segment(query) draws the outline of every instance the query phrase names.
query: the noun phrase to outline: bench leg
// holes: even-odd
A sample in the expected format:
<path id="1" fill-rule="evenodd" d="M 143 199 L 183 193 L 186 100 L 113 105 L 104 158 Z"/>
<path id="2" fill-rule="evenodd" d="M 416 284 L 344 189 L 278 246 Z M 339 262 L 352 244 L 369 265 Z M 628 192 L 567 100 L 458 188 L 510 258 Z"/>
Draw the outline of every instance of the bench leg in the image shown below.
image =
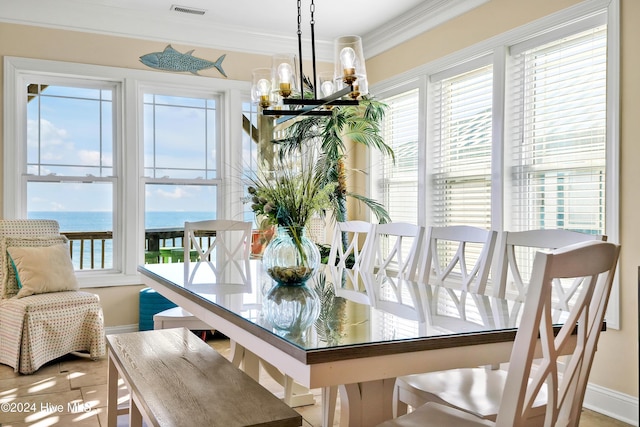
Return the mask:
<path id="1" fill-rule="evenodd" d="M 118 372 L 116 367 L 112 359 L 111 354 L 109 354 L 108 359 L 108 406 L 107 413 L 108 427 L 117 427 L 117 421 L 118 387 Z"/>
<path id="2" fill-rule="evenodd" d="M 132 395 L 129 404 L 129 427 L 142 427 L 142 415 L 139 408 L 134 399 Z"/>

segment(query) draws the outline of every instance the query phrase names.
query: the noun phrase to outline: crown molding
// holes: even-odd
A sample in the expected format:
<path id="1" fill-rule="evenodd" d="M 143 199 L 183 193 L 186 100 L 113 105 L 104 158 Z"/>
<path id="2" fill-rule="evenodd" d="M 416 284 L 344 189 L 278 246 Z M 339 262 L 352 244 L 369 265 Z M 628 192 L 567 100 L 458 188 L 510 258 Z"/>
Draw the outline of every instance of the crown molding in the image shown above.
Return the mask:
<path id="1" fill-rule="evenodd" d="M 145 10 L 136 10 L 114 7 L 107 2 L 82 2 L 75 0 L 58 0 L 54 2 L 37 0 L 8 1 L 0 0 L 3 4 L 0 21 L 4 22 L 132 38 L 137 38 L 162 42 L 265 55 L 281 52 L 297 52 L 297 34 L 269 33 L 225 25 L 211 25 L 209 21 L 198 22 L 172 14 L 145 14 Z M 366 57 L 374 56 L 476 7 L 490 0 L 427 0 L 411 11 L 379 27 L 376 31 L 363 35 L 363 41 Z M 319 61 L 333 61 L 333 40 L 316 39 L 316 56 Z M 303 38 L 303 54 L 306 60 L 310 57 L 310 41 Z"/>

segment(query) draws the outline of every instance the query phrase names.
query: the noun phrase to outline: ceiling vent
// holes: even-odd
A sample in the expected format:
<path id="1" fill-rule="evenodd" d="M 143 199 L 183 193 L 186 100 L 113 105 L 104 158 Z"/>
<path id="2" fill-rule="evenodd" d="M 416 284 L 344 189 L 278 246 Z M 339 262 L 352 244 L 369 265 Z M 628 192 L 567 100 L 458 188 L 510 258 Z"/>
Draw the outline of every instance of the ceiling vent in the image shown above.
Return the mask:
<path id="1" fill-rule="evenodd" d="M 183 6 L 176 5 L 172 5 L 170 9 L 170 10 L 182 13 L 198 15 L 204 15 L 206 12 L 206 10 Z"/>

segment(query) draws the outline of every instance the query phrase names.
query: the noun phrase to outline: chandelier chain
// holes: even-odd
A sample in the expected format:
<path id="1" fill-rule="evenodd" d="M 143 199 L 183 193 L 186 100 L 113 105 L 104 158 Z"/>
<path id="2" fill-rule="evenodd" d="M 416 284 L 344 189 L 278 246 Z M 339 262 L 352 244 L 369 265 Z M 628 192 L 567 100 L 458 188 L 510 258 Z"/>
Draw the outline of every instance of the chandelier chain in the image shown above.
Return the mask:
<path id="1" fill-rule="evenodd" d="M 302 18 L 301 13 L 301 0 L 297 0 L 297 12 L 298 10 L 297 19 L 297 31 L 298 35 L 301 35 L 302 32 L 301 29 Z"/>
<path id="2" fill-rule="evenodd" d="M 311 0 L 310 8 L 310 12 L 311 22 L 310 20 L 311 25 L 314 25 L 315 23 L 314 15 L 315 9 L 315 5 L 314 0 Z"/>
<path id="3" fill-rule="evenodd" d="M 313 87 L 314 98 L 317 99 L 317 82 L 316 59 L 315 34 L 315 24 L 314 17 L 315 5 L 314 0 L 311 0 L 310 5 L 310 24 L 311 36 L 312 58 L 312 71 L 313 73 L 311 83 L 312 89 Z"/>
<path id="4" fill-rule="evenodd" d="M 297 8 L 298 14 L 297 19 L 298 33 L 297 31 L 298 47 L 298 60 L 300 80 L 300 88 L 302 94 L 303 92 L 303 86 L 302 82 L 303 76 L 302 47 L 302 32 L 301 28 L 302 20 L 302 11 L 301 13 L 302 5 L 302 0 L 297 0 Z"/>

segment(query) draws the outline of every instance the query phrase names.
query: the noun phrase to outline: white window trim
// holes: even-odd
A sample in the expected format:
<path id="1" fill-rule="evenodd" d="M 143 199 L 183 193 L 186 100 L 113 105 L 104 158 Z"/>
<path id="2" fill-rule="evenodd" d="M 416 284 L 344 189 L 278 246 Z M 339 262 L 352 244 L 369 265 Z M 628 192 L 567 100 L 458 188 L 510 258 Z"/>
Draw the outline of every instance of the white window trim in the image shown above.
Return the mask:
<path id="1" fill-rule="evenodd" d="M 93 79 L 109 81 L 119 85 L 121 90 L 114 100 L 114 110 L 118 115 L 120 127 L 114 131 L 114 165 L 117 169 L 117 186 L 114 190 L 114 209 L 117 213 L 113 232 L 121 234 L 120 245 L 114 248 L 114 269 L 103 271 L 97 270 L 76 272 L 81 288 L 137 284 L 141 283 L 136 269 L 144 259 L 144 195 L 143 173 L 142 116 L 139 112 L 141 104 L 141 87 L 171 87 L 190 93 L 214 93 L 220 96 L 222 112 L 221 117 L 220 172 L 219 215 L 229 218 L 242 215 L 242 202 L 233 194 L 242 194 L 242 177 L 238 175 L 240 168 L 233 167 L 241 161 L 242 121 L 242 98 L 247 96 L 251 84 L 247 82 L 131 69 L 4 56 L 4 136 L 3 217 L 9 219 L 26 218 L 26 203 L 22 176 L 24 165 L 24 147 L 26 118 L 23 113 L 25 76 L 36 74 L 88 80 Z"/>
<path id="2" fill-rule="evenodd" d="M 370 86 L 371 92 L 381 99 L 415 88 L 420 90 L 420 108 L 426 111 L 425 115 L 421 113 L 419 151 L 420 161 L 424 163 L 427 156 L 427 141 L 430 133 L 425 119 L 430 113 L 427 108 L 427 95 L 431 77 L 474 62 L 488 55 L 492 56 L 494 65 L 494 98 L 493 111 L 494 117 L 493 136 L 494 140 L 493 149 L 496 156 L 492 172 L 496 183 L 492 192 L 492 220 L 493 228 L 499 230 L 504 228 L 504 206 L 508 203 L 504 180 L 509 176 L 503 172 L 505 151 L 502 146 L 505 142 L 505 115 L 509 109 L 505 107 L 507 53 L 510 47 L 546 33 L 552 35 L 570 23 L 579 20 L 589 22 L 606 12 L 608 33 L 607 130 L 607 173 L 606 228 L 609 241 L 619 242 L 619 196 L 620 132 L 619 128 L 620 22 L 620 0 L 587 0 L 578 4 L 493 37 Z M 616 275 L 608 306 L 607 326 L 613 329 L 620 329 L 619 275 Z M 429 162 L 427 168 L 419 168 L 419 188 L 425 188 L 429 171 Z M 425 226 L 426 216 L 419 212 L 420 224 Z M 425 194 L 421 194 L 420 207 L 426 206 Z M 421 208 L 424 213 L 427 208 Z"/>

